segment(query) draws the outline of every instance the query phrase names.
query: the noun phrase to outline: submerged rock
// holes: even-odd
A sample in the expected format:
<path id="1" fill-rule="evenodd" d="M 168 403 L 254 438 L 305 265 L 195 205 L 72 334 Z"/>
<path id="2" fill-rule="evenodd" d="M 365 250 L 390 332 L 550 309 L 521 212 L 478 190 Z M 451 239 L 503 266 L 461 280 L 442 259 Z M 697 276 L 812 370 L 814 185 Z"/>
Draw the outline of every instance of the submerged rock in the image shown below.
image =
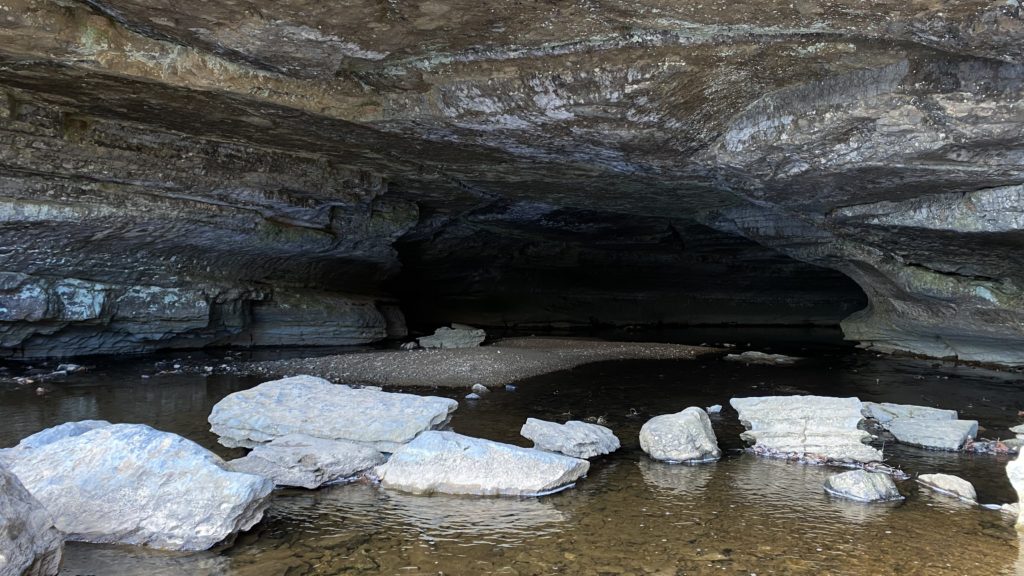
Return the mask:
<path id="1" fill-rule="evenodd" d="M 954 496 L 973 503 L 977 501 L 977 495 L 974 486 L 968 481 L 953 475 L 943 474 L 922 474 L 916 480 L 924 486 L 939 492 Z"/>
<path id="2" fill-rule="evenodd" d="M 222 470 L 223 460 L 188 439 L 138 424 L 114 424 L 62 439 L 20 454 L 13 461 L 10 469 L 51 514 L 57 527 L 67 533 L 68 539 L 88 542 L 132 544 L 172 550 L 203 550 L 258 522 L 266 507 L 273 484 L 265 478 Z"/>
<path id="3" fill-rule="evenodd" d="M 460 435 L 453 432 L 426 431 L 394 453 L 388 462 L 376 468 L 382 487 L 420 494 L 441 493 L 483 495 L 526 496 L 542 495 L 569 487 L 589 470 L 589 461 L 552 453 Z"/>
<path id="4" fill-rule="evenodd" d="M 697 463 L 719 460 L 721 453 L 709 417 L 705 411 L 697 407 L 690 407 L 678 413 L 656 416 L 648 421 L 642 426 L 639 437 L 641 448 L 654 459 L 672 462 Z"/>
<path id="5" fill-rule="evenodd" d="M 273 439 L 270 443 L 257 445 L 247 456 L 226 463 L 226 467 L 232 471 L 252 474 L 271 479 L 277 486 L 291 486 L 312 489 L 323 485 L 351 479 L 360 473 L 384 462 L 386 458 L 379 452 L 371 447 L 344 440 L 327 440 L 299 434 L 290 434 Z"/>
<path id="6" fill-rule="evenodd" d="M 611 453 L 620 448 L 620 441 L 609 428 L 596 424 L 578 421 L 571 421 L 561 424 L 532 418 L 528 418 L 520 432 L 522 436 L 534 442 L 534 448 L 551 452 L 556 452 L 578 458 L 588 458 Z"/>
<path id="7" fill-rule="evenodd" d="M 747 351 L 740 354 L 728 354 L 723 358 L 727 361 L 761 365 L 792 365 L 801 358 L 792 357 L 779 354 L 770 354 L 757 351 Z"/>
<path id="8" fill-rule="evenodd" d="M 864 502 L 890 501 L 903 499 L 891 477 L 883 473 L 869 472 L 862 470 L 853 470 L 848 472 L 832 475 L 825 482 L 825 490 L 830 494 Z"/>
<path id="9" fill-rule="evenodd" d="M 470 348 L 479 346 L 487 338 L 484 330 L 462 325 L 453 325 L 453 328 L 441 327 L 436 330 L 433 335 L 422 337 L 417 339 L 419 346 L 429 349 L 434 348 L 450 349 L 455 348 Z"/>
<path id="10" fill-rule="evenodd" d="M 733 398 L 729 403 L 738 411 L 740 420 L 748 429 L 740 437 L 754 444 L 754 452 L 767 456 L 790 457 L 829 461 L 863 463 L 881 461 L 882 455 L 880 451 L 864 443 L 871 438 L 870 434 L 857 428 L 862 416 L 860 399 L 813 396 L 776 396 L 763 397 Z"/>
<path id="11" fill-rule="evenodd" d="M 26 489 L 15 475 L 0 464 L 0 576 L 51 576 L 57 574 L 60 566 L 63 549 L 63 535 L 54 526 L 51 516 L 45 509 Z"/>
<path id="12" fill-rule="evenodd" d="M 967 441 L 974 438 L 977 433 L 978 425 L 977 421 L 959 420 L 944 420 L 904 419 L 895 419 L 887 425 L 887 429 L 899 442 L 928 449 L 955 451 L 962 449 Z"/>
<path id="13" fill-rule="evenodd" d="M 459 404 L 454 400 L 438 397 L 386 392 L 364 388 L 358 389 L 310 376 L 297 376 L 263 383 L 253 388 L 228 395 L 214 406 L 209 417 L 212 431 L 220 437 L 218 442 L 229 447 L 253 447 L 282 436 L 295 433 L 332 440 L 347 440 L 361 443 L 383 452 L 392 452 L 422 431 L 443 426 Z"/>

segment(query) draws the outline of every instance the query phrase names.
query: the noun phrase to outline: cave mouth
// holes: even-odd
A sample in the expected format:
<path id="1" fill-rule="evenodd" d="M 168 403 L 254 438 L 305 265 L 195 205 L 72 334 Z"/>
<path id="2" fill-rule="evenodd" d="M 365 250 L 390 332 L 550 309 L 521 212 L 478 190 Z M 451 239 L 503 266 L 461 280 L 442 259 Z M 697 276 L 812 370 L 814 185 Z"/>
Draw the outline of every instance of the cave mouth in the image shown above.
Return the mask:
<path id="1" fill-rule="evenodd" d="M 736 326 L 838 326 L 841 320 L 866 306 L 868 300 L 856 282 L 837 271 L 805 263 L 741 237 L 694 222 L 577 210 L 519 206 L 475 213 L 427 239 L 401 239 L 395 244 L 403 267 L 387 288 L 397 296 L 410 329 L 423 333 L 453 322 L 509 331 L 572 330 L 633 326 L 662 327 L 729 325 Z"/>

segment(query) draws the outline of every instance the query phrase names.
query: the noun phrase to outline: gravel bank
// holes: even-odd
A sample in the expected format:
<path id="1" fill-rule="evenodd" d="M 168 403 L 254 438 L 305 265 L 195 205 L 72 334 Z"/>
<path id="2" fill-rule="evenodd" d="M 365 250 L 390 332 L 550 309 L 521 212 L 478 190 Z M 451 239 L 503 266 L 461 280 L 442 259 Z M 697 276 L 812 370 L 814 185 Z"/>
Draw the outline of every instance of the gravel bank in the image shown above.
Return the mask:
<path id="1" fill-rule="evenodd" d="M 476 348 L 404 351 L 384 351 L 336 355 L 332 356 L 247 363 L 236 366 L 237 373 L 273 377 L 306 374 L 322 377 L 340 383 L 386 386 L 465 387 L 478 383 L 488 386 L 498 386 L 538 375 L 599 361 L 631 359 L 692 359 L 704 354 L 720 351 L 719 349 L 660 343 L 614 342 L 594 340 L 551 338 L 509 338 L 490 345 Z"/>

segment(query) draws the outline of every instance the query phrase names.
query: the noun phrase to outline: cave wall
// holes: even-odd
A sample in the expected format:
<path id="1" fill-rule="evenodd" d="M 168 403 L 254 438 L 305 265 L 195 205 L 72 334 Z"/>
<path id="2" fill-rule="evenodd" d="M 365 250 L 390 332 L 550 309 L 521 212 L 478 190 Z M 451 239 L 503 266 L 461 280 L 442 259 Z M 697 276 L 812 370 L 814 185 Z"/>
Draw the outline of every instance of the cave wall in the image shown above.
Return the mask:
<path id="1" fill-rule="evenodd" d="M 661 0 L 578 2 L 560 0 L 500 9 L 470 0 L 320 3 L 304 1 L 0 0 L 0 248 L 0 345 L 7 354 L 135 351 L 157 347 L 241 343 L 360 342 L 402 332 L 394 282 L 425 323 L 458 314 L 504 322 L 578 322 L 585 317 L 698 319 L 712 310 L 731 318 L 827 321 L 851 309 L 858 294 L 828 268 L 856 281 L 869 303 L 842 322 L 846 336 L 874 349 L 1023 364 L 1019 248 L 1024 155 L 1024 21 L 1020 1 L 892 2 L 854 0 L 665 2 Z M 627 284 L 628 276 L 651 286 L 645 290 Z M 502 268 L 480 274 L 484 261 Z"/>

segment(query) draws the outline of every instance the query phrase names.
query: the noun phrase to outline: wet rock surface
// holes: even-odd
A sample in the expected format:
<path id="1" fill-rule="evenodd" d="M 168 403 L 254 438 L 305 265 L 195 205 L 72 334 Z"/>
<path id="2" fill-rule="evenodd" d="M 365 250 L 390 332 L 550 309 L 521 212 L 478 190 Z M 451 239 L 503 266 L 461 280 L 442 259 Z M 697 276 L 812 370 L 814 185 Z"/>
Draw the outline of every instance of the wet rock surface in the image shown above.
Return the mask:
<path id="1" fill-rule="evenodd" d="M 384 455 L 374 449 L 364 445 L 342 440 L 327 440 L 301 434 L 289 434 L 275 438 L 268 443 L 257 445 L 247 456 L 226 462 L 225 467 L 230 470 L 263 477 L 272 480 L 276 486 L 290 486 L 311 489 L 325 485 L 353 479 L 361 473 L 386 461 Z"/>
<path id="2" fill-rule="evenodd" d="M 54 523 L 70 540 L 140 545 L 170 550 L 204 550 L 258 522 L 267 506 L 273 484 L 264 478 L 224 471 L 219 457 L 187 439 L 143 425 L 113 424 L 51 442 L 20 454 L 10 462 L 10 470 L 51 515 Z"/>
<path id="3" fill-rule="evenodd" d="M 639 432 L 640 447 L 652 458 L 656 460 L 685 463 L 699 463 L 715 461 L 720 458 L 721 452 L 708 414 L 699 407 L 689 407 L 678 413 L 656 416 L 645 423 Z"/>
<path id="4" fill-rule="evenodd" d="M 1 343 L 6 353 L 30 356 L 210 345 L 252 336 L 251 342 L 304 341 L 319 328 L 337 341 L 364 341 L 401 330 L 368 324 L 366 310 L 325 298 L 390 304 L 401 287 L 424 294 L 411 308 L 414 321 L 521 325 L 670 322 L 704 318 L 755 323 L 843 322 L 847 336 L 873 348 L 989 362 L 1024 363 L 1020 288 L 1024 271 L 1015 257 L 1024 166 L 1020 143 L 1023 27 L 1018 4 L 983 0 L 905 6 L 848 0 L 756 3 L 572 3 L 513 9 L 498 19 L 486 6 L 462 0 L 401 4 L 312 5 L 294 0 L 216 5 L 190 0 L 169 5 L 151 0 L 101 0 L 61 4 L 8 0 L 0 33 L 0 140 L 4 145 L 0 240 L 12 249 L 0 255 Z M 278 325 L 280 307 L 292 294 L 310 310 Z M 313 311 L 351 309 L 351 316 L 328 324 Z"/>
<path id="5" fill-rule="evenodd" d="M 962 449 L 966 443 L 977 435 L 978 425 L 977 421 L 959 420 L 896 419 L 888 425 L 888 431 L 900 442 L 929 449 L 953 451 Z"/>
<path id="6" fill-rule="evenodd" d="M 953 475 L 945 474 L 922 474 L 916 479 L 919 483 L 935 491 L 956 497 L 972 503 L 977 502 L 977 494 L 973 485 L 968 481 Z"/>
<path id="7" fill-rule="evenodd" d="M 42 505 L 28 492 L 15 475 L 0 463 L 0 576 L 55 576 L 60 567 L 64 535 L 54 527 L 52 518 Z"/>
<path id="8" fill-rule="evenodd" d="M 585 459 L 614 452 L 620 448 L 620 442 L 611 429 L 597 424 L 578 421 L 570 421 L 563 424 L 528 417 L 520 432 L 522 436 L 534 442 L 534 448 L 546 451 L 555 452 L 578 458 Z"/>
<path id="9" fill-rule="evenodd" d="M 829 476 L 825 483 L 825 490 L 833 495 L 864 502 L 883 502 L 903 499 L 891 477 L 886 474 L 861 470 L 855 470 Z"/>
<path id="10" fill-rule="evenodd" d="M 438 493 L 513 496 L 538 496 L 565 488 L 587 473 L 590 465 L 586 460 L 482 439 L 468 437 L 452 432 L 427 431 L 395 452 L 388 461 L 377 469 L 382 487 L 418 494 Z"/>
<path id="11" fill-rule="evenodd" d="M 729 403 L 738 411 L 740 421 L 748 428 L 740 437 L 754 444 L 753 448 L 756 453 L 774 457 L 794 457 L 853 463 L 879 462 L 882 458 L 882 452 L 866 444 L 871 435 L 857 427 L 862 418 L 862 402 L 856 398 L 809 396 L 788 396 L 733 398 Z"/>
<path id="12" fill-rule="evenodd" d="M 229 395 L 214 406 L 209 418 L 212 432 L 218 435 L 220 444 L 230 447 L 254 447 L 290 434 L 301 434 L 329 440 L 345 440 L 362 444 L 380 451 L 392 452 L 424 431 L 443 426 L 458 407 L 458 402 L 445 398 L 359 389 L 310 376 L 297 376 L 264 383 L 250 389 Z"/>

